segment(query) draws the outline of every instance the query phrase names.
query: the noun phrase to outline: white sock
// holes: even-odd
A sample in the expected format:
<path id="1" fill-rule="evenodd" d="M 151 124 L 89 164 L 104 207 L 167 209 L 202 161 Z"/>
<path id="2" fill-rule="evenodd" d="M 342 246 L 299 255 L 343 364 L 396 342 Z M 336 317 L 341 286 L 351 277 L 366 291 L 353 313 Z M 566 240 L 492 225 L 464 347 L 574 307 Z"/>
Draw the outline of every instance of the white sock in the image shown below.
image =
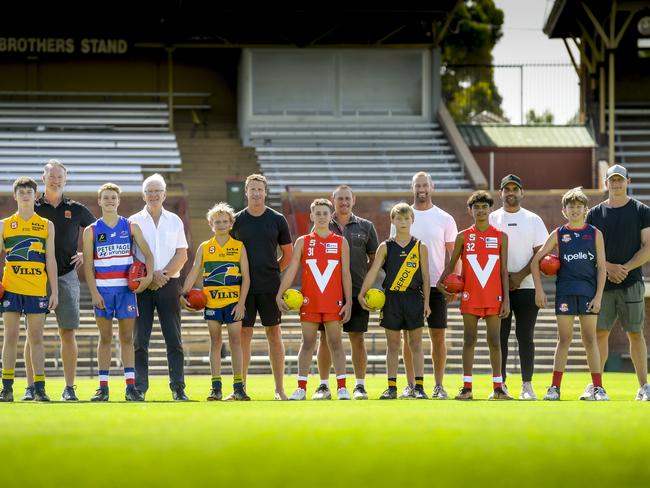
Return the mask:
<path id="1" fill-rule="evenodd" d="M 329 387 L 329 379 L 320 379 L 320 384 Z"/>
<path id="2" fill-rule="evenodd" d="M 356 378 L 356 385 L 361 385 L 365 387 L 365 378 Z"/>

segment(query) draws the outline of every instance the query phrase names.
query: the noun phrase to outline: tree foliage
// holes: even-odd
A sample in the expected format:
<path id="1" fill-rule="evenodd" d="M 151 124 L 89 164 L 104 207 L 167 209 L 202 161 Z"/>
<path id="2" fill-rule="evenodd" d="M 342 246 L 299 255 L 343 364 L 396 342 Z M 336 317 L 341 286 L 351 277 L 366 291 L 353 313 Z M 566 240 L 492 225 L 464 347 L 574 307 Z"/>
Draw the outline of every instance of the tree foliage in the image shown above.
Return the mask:
<path id="1" fill-rule="evenodd" d="M 553 124 L 554 120 L 554 115 L 547 108 L 543 113 L 538 115 L 532 108 L 526 114 L 526 125 L 549 125 Z"/>
<path id="2" fill-rule="evenodd" d="M 459 121 L 469 122 L 480 113 L 487 112 L 503 118 L 503 111 L 501 107 L 502 98 L 494 82 L 494 71 L 491 65 L 493 61 L 492 50 L 502 35 L 501 29 L 504 19 L 504 12 L 495 6 L 494 0 L 464 0 L 456 9 L 443 43 L 441 51 L 443 68 L 442 81 L 442 96 L 452 116 Z"/>

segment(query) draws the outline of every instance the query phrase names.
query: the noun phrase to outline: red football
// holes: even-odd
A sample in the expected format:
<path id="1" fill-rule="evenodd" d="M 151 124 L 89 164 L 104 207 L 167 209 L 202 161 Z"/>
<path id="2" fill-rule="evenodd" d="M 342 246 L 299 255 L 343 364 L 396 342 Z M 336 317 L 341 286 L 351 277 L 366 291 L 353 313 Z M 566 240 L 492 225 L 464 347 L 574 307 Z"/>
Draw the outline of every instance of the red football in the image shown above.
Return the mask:
<path id="1" fill-rule="evenodd" d="M 3 285 L 0 281 L 0 299 L 4 296 L 5 290 Z"/>
<path id="2" fill-rule="evenodd" d="M 556 275 L 559 269 L 561 264 L 560 260 L 557 255 L 551 254 L 546 254 L 541 260 L 539 265 L 541 272 L 548 276 L 552 276 Z"/>
<path id="3" fill-rule="evenodd" d="M 128 271 L 128 288 L 134 291 L 140 286 L 140 282 L 135 280 L 138 278 L 146 277 L 147 272 L 145 264 L 139 261 L 134 260 Z"/>
<path id="4" fill-rule="evenodd" d="M 452 274 L 447 275 L 443 281 L 443 285 L 444 284 L 448 292 L 453 293 L 458 293 L 463 291 L 464 286 L 464 282 L 463 277 L 454 273 L 450 273 Z"/>
<path id="5" fill-rule="evenodd" d="M 185 297 L 191 308 L 195 310 L 201 310 L 206 307 L 207 300 L 205 295 L 202 290 L 194 288 L 190 290 Z"/>

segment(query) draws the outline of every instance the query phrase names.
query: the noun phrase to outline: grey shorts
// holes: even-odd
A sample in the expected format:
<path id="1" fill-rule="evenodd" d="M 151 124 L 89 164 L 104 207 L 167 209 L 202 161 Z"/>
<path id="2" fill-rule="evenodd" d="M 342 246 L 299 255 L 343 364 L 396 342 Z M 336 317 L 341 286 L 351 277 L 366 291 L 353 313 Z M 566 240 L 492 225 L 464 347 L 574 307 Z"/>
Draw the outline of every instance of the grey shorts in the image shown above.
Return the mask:
<path id="1" fill-rule="evenodd" d="M 55 312 L 59 328 L 66 329 L 74 329 L 79 328 L 80 322 L 80 284 L 77 273 L 74 269 L 67 274 L 58 277 L 59 302 Z"/>
<path id="2" fill-rule="evenodd" d="M 624 331 L 629 332 L 640 332 L 644 329 L 645 313 L 645 288 L 643 282 L 637 282 L 627 288 L 610 290 L 604 291 L 601 306 L 601 310 L 598 317 L 597 328 L 603 330 L 611 330 L 617 318 L 618 318 Z"/>

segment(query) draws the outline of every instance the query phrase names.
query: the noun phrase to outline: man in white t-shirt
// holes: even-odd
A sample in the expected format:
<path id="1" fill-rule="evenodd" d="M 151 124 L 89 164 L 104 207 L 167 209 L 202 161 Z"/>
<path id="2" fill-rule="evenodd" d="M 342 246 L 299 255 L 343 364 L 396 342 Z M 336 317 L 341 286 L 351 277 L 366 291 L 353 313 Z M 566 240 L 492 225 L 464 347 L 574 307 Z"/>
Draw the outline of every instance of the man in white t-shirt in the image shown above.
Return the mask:
<path id="1" fill-rule="evenodd" d="M 534 255 L 544 244 L 548 235 L 545 224 L 538 215 L 521 207 L 523 196 L 523 187 L 521 179 L 512 173 L 502 178 L 500 194 L 504 206 L 490 214 L 489 219 L 490 224 L 508 235 L 508 261 L 507 265 L 509 276 L 511 313 L 501 324 L 502 374 L 505 388 L 508 344 L 513 314 L 516 321 L 516 336 L 519 348 L 522 382 L 520 400 L 537 400 L 531 384 L 534 366 L 534 331 L 538 310 L 535 301 L 535 291 L 530 269 L 530 263 Z"/>
<path id="2" fill-rule="evenodd" d="M 427 319 L 429 334 L 432 344 L 432 359 L 434 367 L 435 386 L 432 395 L 433 399 L 445 399 L 449 397 L 443 387 L 443 380 L 446 363 L 446 355 L 447 301 L 444 295 L 435 287 L 446 264 L 447 254 L 451 255 L 458 231 L 453 217 L 433 204 L 431 198 L 434 185 L 429 174 L 425 172 L 417 172 L 412 179 L 412 188 L 414 200 L 412 207 L 414 211 L 415 217 L 411 230 L 411 235 L 420 240 L 428 247 L 428 263 L 431 287 L 430 292 L 430 305 L 431 313 Z M 403 356 L 408 384 L 400 397 L 404 398 L 414 397 L 413 386 L 416 382 L 410 351 L 405 341 Z M 395 235 L 395 229 L 391 225 L 391 236 Z"/>

